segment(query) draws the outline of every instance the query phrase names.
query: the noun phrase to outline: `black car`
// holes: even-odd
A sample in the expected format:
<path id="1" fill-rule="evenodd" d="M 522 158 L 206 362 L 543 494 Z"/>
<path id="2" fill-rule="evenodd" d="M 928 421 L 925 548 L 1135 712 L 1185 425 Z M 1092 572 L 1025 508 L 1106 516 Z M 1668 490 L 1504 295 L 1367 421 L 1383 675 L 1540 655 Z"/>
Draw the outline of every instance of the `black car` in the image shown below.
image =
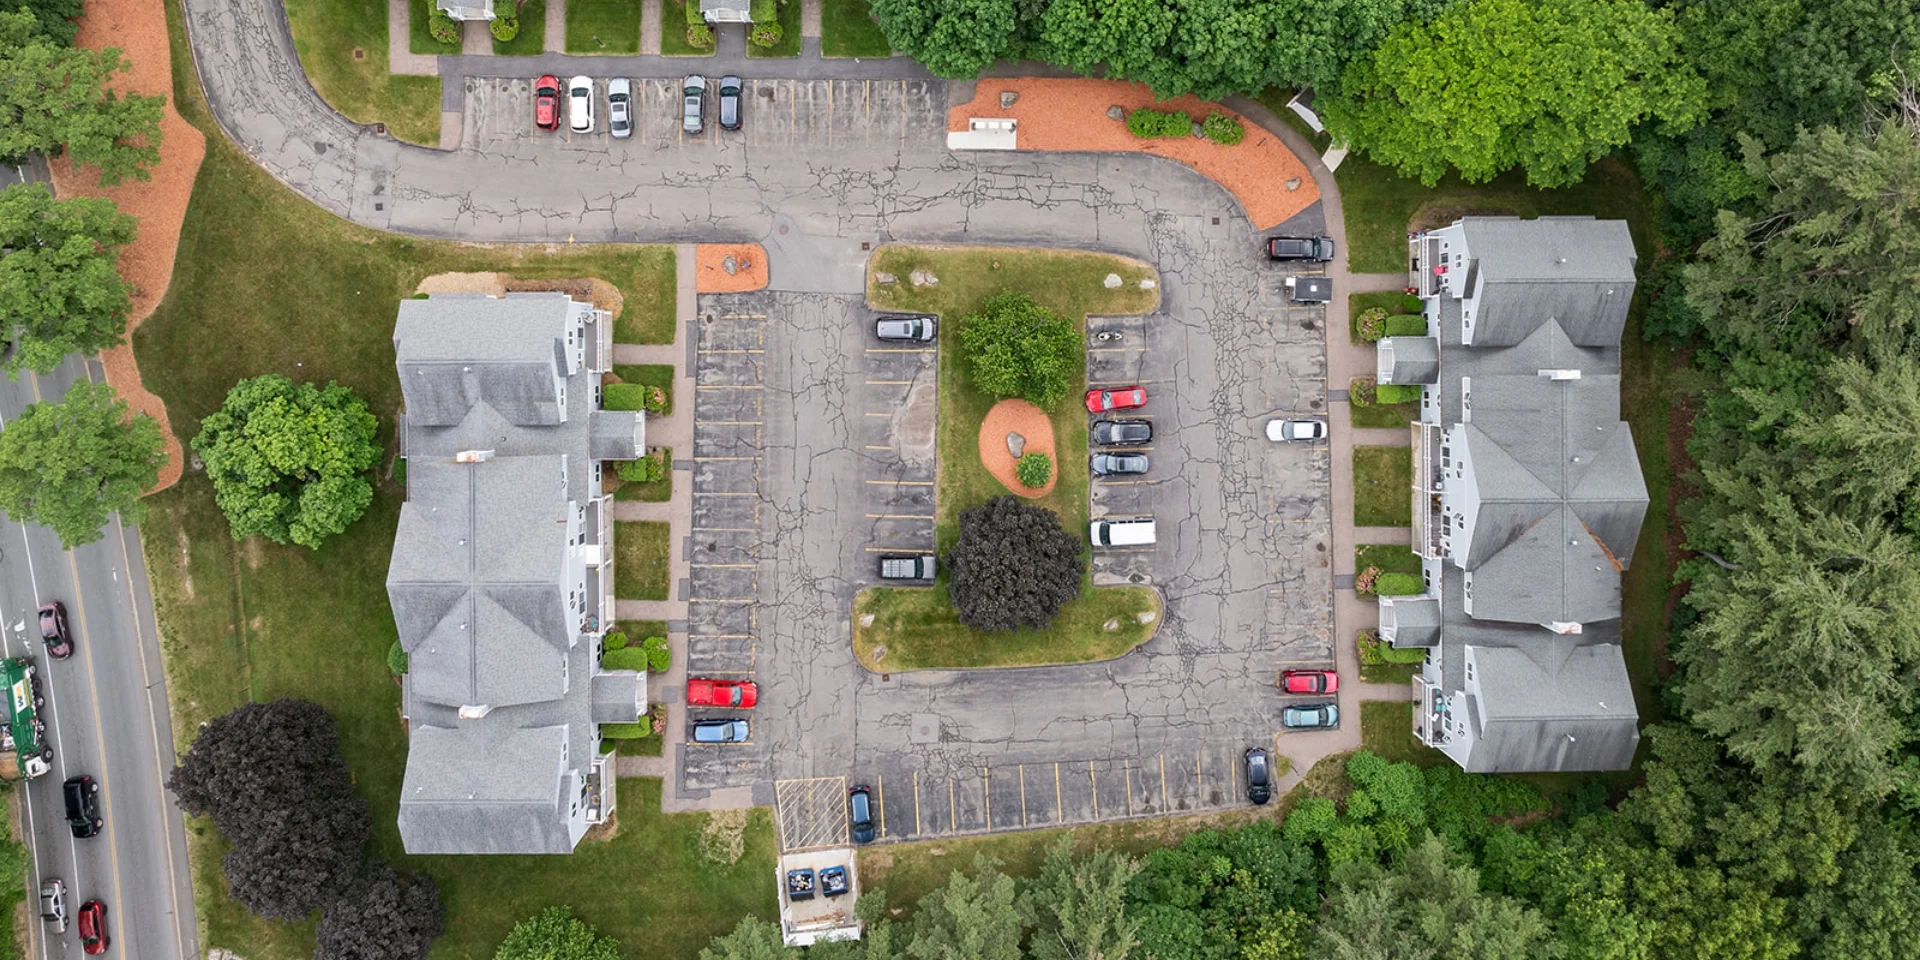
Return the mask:
<path id="1" fill-rule="evenodd" d="M 1264 748 L 1249 748 L 1244 755 L 1248 800 L 1257 805 L 1265 805 L 1271 799 L 1271 765 L 1268 753 Z"/>
<path id="2" fill-rule="evenodd" d="M 1143 454 L 1103 454 L 1093 455 L 1090 459 L 1090 470 L 1096 476 L 1135 474 L 1145 474 L 1149 467 L 1149 458 Z"/>
<path id="3" fill-rule="evenodd" d="M 1094 443 L 1104 445 L 1144 444 L 1151 441 L 1153 436 L 1151 421 L 1139 419 L 1096 420 L 1091 429 L 1091 437 Z"/>
<path id="4" fill-rule="evenodd" d="M 100 785 L 89 776 L 83 775 L 67 779 L 63 785 L 63 792 L 66 814 L 73 838 L 90 838 L 96 836 L 104 824 L 98 812 L 97 797 Z"/>
<path id="5" fill-rule="evenodd" d="M 741 93 L 742 87 L 740 78 L 736 76 L 725 76 L 721 79 L 719 89 L 718 124 L 723 130 L 734 131 L 741 129 Z"/>
<path id="6" fill-rule="evenodd" d="M 870 790 L 866 785 L 858 785 L 849 790 L 849 809 L 852 838 L 857 843 L 870 843 L 874 838 L 875 832 L 872 812 Z"/>
<path id="7" fill-rule="evenodd" d="M 1331 238 L 1270 237 L 1267 241 L 1267 254 L 1270 259 L 1278 261 L 1299 261 L 1322 262 L 1331 261 L 1335 255 L 1335 247 Z"/>
<path id="8" fill-rule="evenodd" d="M 53 601 L 41 606 L 38 611 L 38 622 L 41 635 L 50 656 L 57 659 L 62 659 L 70 656 L 72 652 L 68 623 L 63 604 L 58 601 Z"/>

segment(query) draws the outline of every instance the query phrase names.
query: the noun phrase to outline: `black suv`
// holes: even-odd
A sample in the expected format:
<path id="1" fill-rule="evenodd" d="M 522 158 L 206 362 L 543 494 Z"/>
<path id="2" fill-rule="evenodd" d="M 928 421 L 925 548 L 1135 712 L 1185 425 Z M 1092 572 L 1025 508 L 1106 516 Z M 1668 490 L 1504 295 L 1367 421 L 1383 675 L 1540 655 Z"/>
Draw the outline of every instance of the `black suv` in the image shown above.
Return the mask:
<path id="1" fill-rule="evenodd" d="M 103 825 L 103 820 L 99 815 L 97 801 L 99 785 L 91 776 L 82 775 L 67 779 L 63 786 L 66 815 L 73 837 L 78 838 L 90 838 L 96 836 Z"/>

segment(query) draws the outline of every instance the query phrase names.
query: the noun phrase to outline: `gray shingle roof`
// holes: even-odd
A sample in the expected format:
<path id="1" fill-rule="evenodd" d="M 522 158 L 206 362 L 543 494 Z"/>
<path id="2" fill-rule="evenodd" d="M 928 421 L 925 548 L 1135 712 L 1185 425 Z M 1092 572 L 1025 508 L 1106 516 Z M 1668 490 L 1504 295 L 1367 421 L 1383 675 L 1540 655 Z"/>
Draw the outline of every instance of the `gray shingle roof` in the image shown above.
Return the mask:
<path id="1" fill-rule="evenodd" d="M 1625 221 L 1601 221 L 1586 217 L 1549 217 L 1528 221 L 1507 217 L 1467 217 L 1460 222 L 1480 287 L 1474 339 L 1477 347 L 1507 346 L 1522 341 L 1541 323 L 1557 319 L 1576 344 L 1592 346 L 1618 345 L 1635 284 L 1634 267 L 1637 259 Z"/>
<path id="2" fill-rule="evenodd" d="M 1388 337 L 1377 341 L 1377 380 L 1381 383 L 1397 385 L 1429 385 L 1435 383 L 1440 371 L 1438 338 L 1429 337 Z"/>
<path id="3" fill-rule="evenodd" d="M 574 845 L 567 826 L 571 791 L 577 790 L 577 780 L 566 771 L 578 761 L 569 755 L 569 730 L 565 725 L 544 727 L 468 724 L 455 728 L 418 723 L 412 727 L 398 821 L 408 854 L 493 853 L 569 853 Z"/>
<path id="4" fill-rule="evenodd" d="M 590 442 L 593 459 L 601 460 L 630 460 L 639 458 L 644 451 L 644 413 L 596 410 L 590 414 Z"/>
<path id="5" fill-rule="evenodd" d="M 1618 643 L 1579 643 L 1555 637 L 1524 647 L 1472 647 L 1480 696 L 1472 702 L 1478 734 L 1466 769 L 1476 772 L 1540 772 L 1626 769 L 1638 744 L 1637 712 Z"/>
<path id="6" fill-rule="evenodd" d="M 1414 597 L 1381 597 L 1378 604 L 1379 622 L 1383 637 L 1392 632 L 1391 643 L 1395 648 L 1430 647 L 1438 642 L 1441 636 L 1442 614 L 1441 605 L 1434 596 Z"/>
<path id="7" fill-rule="evenodd" d="M 563 371 L 567 331 L 575 302 L 561 293 L 522 293 L 494 299 L 483 295 L 439 294 L 424 300 L 402 300 L 394 335 L 398 369 L 409 418 L 422 425 L 450 425 L 462 422 L 477 403 L 489 405 L 511 424 L 558 424 L 560 412 L 555 378 Z"/>
<path id="8" fill-rule="evenodd" d="M 644 687 L 640 673 L 632 671 L 608 671 L 594 675 L 592 682 L 593 719 L 597 723 L 634 723 L 644 711 Z"/>

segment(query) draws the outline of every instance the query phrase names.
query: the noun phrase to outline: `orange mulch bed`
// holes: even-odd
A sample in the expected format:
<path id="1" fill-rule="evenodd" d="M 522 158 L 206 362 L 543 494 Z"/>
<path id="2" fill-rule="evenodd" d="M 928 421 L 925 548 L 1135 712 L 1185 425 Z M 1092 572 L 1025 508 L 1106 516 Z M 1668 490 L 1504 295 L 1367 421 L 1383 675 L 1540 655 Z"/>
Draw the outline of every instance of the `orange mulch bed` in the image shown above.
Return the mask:
<path id="1" fill-rule="evenodd" d="M 767 257 L 762 246 L 756 243 L 743 244 L 696 244 L 696 269 L 695 288 L 697 293 L 719 293 L 746 292 L 764 289 L 768 281 Z M 724 262 L 730 255 L 735 261 L 735 273 L 727 273 Z"/>
<path id="2" fill-rule="evenodd" d="M 1057 460 L 1053 429 L 1048 415 L 1032 403 L 1019 399 L 1008 399 L 995 403 L 983 420 L 978 435 L 978 450 L 983 464 L 992 476 L 1015 494 L 1028 498 L 1042 497 L 1054 489 L 1062 467 Z M 1017 479 L 1016 458 L 1011 455 L 1006 440 L 1009 432 L 1017 432 L 1025 438 L 1024 453 L 1044 453 L 1055 460 L 1054 469 L 1047 483 L 1042 488 L 1027 488 Z"/>
<path id="3" fill-rule="evenodd" d="M 196 176 L 205 154 L 204 136 L 174 111 L 167 25 L 162 0 L 89 0 L 79 24 L 78 45 L 92 49 L 119 47 L 131 69 L 113 77 L 110 86 L 117 91 L 169 97 L 161 123 L 162 139 L 159 162 L 146 182 L 131 180 L 110 188 L 98 185 L 96 170 L 76 167 L 64 157 L 51 162 L 52 177 L 57 195 L 106 197 L 138 221 L 136 238 L 121 254 L 119 270 L 133 288 L 126 343 L 101 353 L 108 380 L 134 411 L 152 415 L 162 426 L 168 458 L 154 491 L 167 488 L 180 478 L 184 461 L 182 445 L 172 431 L 164 404 L 143 386 L 130 344 L 134 328 L 154 311 L 165 295 L 171 279 L 179 237 Z"/>
<path id="4" fill-rule="evenodd" d="M 1224 187 L 1239 200 L 1256 229 L 1268 229 L 1283 222 L 1319 200 L 1317 187 L 1305 164 L 1277 137 L 1231 109 L 1189 96 L 1158 103 L 1144 84 L 1120 81 L 1071 78 L 980 79 L 973 100 L 949 110 L 949 131 L 966 131 L 969 118 L 1011 118 L 1017 120 L 1017 145 L 1020 150 L 1140 152 L 1162 156 L 1183 163 Z M 1185 111 L 1197 121 L 1217 110 L 1240 118 L 1246 129 L 1246 139 L 1231 148 L 1195 138 L 1143 139 L 1131 135 L 1123 120 L 1112 120 L 1106 112 L 1115 104 L 1128 111 L 1141 107 Z M 1016 92 L 1019 98 L 1011 108 L 999 107 L 1001 92 Z M 1286 183 L 1298 180 L 1296 189 L 1287 190 Z"/>

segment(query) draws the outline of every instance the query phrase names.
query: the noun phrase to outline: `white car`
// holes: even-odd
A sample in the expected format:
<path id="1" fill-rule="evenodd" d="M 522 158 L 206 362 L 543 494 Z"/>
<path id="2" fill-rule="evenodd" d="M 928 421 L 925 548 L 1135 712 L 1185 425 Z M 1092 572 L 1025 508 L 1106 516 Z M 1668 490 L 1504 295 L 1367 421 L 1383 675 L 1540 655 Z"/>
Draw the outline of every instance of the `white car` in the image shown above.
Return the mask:
<path id="1" fill-rule="evenodd" d="M 595 127 L 594 108 L 594 84 L 591 78 L 583 75 L 573 77 L 568 83 L 568 112 L 571 131 L 577 134 L 593 133 Z"/>
<path id="2" fill-rule="evenodd" d="M 1306 442 L 1326 439 L 1328 435 L 1328 426 L 1325 421 L 1313 419 L 1276 419 L 1268 422 L 1265 429 L 1267 438 L 1272 441 L 1281 442 Z"/>
<path id="3" fill-rule="evenodd" d="M 609 130 L 614 138 L 629 138 L 632 132 L 631 119 L 631 106 L 632 98 L 630 81 L 625 77 L 609 79 L 607 90 Z"/>

